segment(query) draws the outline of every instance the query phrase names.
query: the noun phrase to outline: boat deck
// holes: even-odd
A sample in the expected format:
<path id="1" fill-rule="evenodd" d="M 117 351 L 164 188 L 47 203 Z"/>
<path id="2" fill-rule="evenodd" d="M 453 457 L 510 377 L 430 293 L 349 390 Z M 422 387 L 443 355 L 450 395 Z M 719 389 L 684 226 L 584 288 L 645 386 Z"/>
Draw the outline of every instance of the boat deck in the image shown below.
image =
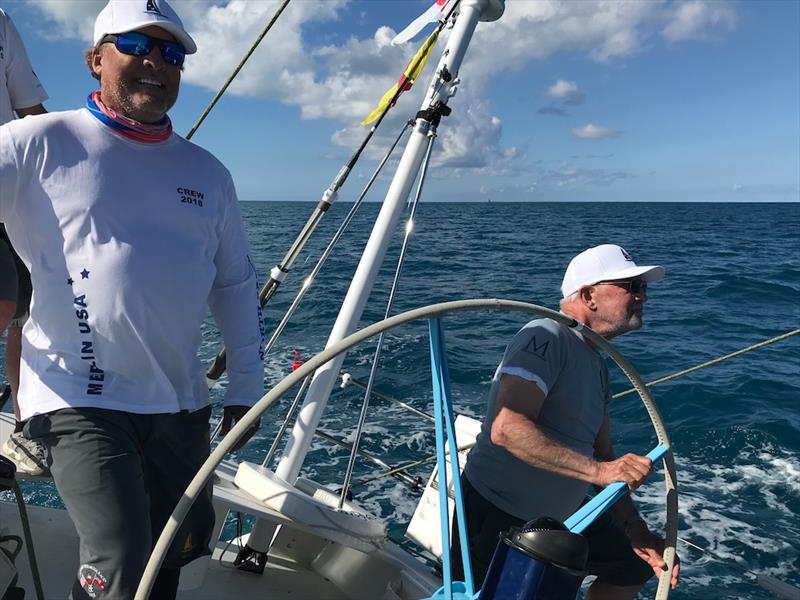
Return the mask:
<path id="1" fill-rule="evenodd" d="M 245 573 L 234 568 L 232 564 L 238 547 L 231 545 L 229 551 L 224 550 L 226 543 L 219 542 L 212 557 L 200 559 L 188 566 L 182 574 L 182 585 L 177 598 L 219 600 L 228 598 L 245 599 L 325 599 L 338 600 L 348 598 L 335 585 L 320 575 L 285 556 L 272 554 L 263 575 Z M 79 566 L 77 533 L 64 510 L 29 506 L 28 512 L 45 598 L 62 598 L 66 596 Z M 0 502 L 0 522 L 10 533 L 21 535 L 20 519 L 15 504 Z M 20 577 L 19 583 L 26 591 L 26 597 L 35 598 L 34 588 L 26 551 L 22 551 L 16 561 Z"/>
<path id="2" fill-rule="evenodd" d="M 216 543 L 212 556 L 198 559 L 182 569 L 178 598 L 220 600 L 264 599 L 321 600 L 409 600 L 429 597 L 440 585 L 439 579 L 423 564 L 389 541 L 369 553 L 331 539 L 323 532 L 272 509 L 235 485 L 236 463 L 224 461 L 214 473 L 214 502 L 217 519 L 214 539 L 221 539 L 219 534 L 228 511 L 236 511 L 263 519 L 279 528 L 271 546 L 268 563 L 262 575 L 244 572 L 233 567 L 238 545 L 222 539 Z M 79 566 L 78 536 L 66 510 L 28 505 L 27 510 L 35 552 L 46 600 L 67 596 Z M 0 502 L 0 531 L 22 537 L 22 524 L 16 503 L 9 498 Z M 27 599 L 36 597 L 27 554 L 24 548 L 15 561 L 20 577 L 18 585 L 25 589 Z M 0 444 L 13 429 L 13 416 L 0 412 Z M 247 541 L 245 535 L 238 543 Z"/>

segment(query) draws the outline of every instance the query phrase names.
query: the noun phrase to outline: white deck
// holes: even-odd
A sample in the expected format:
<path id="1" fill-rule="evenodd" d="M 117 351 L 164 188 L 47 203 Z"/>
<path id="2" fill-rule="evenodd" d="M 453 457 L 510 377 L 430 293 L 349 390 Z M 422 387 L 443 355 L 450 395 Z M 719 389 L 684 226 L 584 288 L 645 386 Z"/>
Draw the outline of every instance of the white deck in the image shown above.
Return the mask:
<path id="1" fill-rule="evenodd" d="M 212 556 L 199 559 L 183 569 L 178 599 L 236 600 L 264 599 L 323 600 L 411 600 L 429 597 L 440 586 L 440 580 L 433 575 L 430 569 L 389 541 L 380 551 L 365 553 L 325 539 L 320 533 L 266 507 L 257 500 L 237 488 L 233 482 L 236 468 L 235 463 L 223 463 L 217 471 L 214 496 L 218 530 L 229 509 L 260 517 L 282 526 L 271 548 L 265 574 L 258 575 L 237 570 L 231 565 L 239 548 L 233 543 L 226 552 L 227 541 L 218 542 Z M 66 598 L 79 566 L 78 537 L 65 510 L 27 506 L 35 550 L 46 598 Z M 22 537 L 22 527 L 16 503 L 0 501 L 0 528 Z M 19 584 L 26 589 L 26 598 L 36 598 L 25 549 L 16 560 L 20 578 Z M 13 417 L 0 413 L 0 444 L 13 428 Z"/>

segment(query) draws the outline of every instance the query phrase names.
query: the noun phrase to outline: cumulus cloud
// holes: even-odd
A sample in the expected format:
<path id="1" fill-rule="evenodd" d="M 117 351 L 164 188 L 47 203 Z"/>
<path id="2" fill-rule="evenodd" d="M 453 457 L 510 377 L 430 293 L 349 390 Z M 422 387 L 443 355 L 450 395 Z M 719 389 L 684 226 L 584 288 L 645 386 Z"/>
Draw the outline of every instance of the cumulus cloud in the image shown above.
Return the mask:
<path id="1" fill-rule="evenodd" d="M 620 132 L 612 129 L 589 123 L 589 124 L 579 128 L 573 128 L 572 132 L 574 136 L 581 139 L 596 140 L 610 138 L 619 136 Z"/>
<path id="2" fill-rule="evenodd" d="M 442 153 L 437 160 L 456 170 L 478 173 L 503 173 L 516 168 L 523 155 L 517 148 L 504 147 L 501 134 L 503 125 L 492 109 L 487 89 L 493 77 L 501 72 L 519 71 L 532 62 L 560 53 L 581 54 L 601 63 L 643 52 L 659 34 L 673 41 L 701 37 L 706 31 L 734 25 L 736 15 L 730 5 L 704 3 L 628 2 L 540 0 L 507 2 L 504 16 L 496 22 L 479 24 L 461 70 L 462 82 L 458 95 L 451 103 L 455 112 L 443 122 L 438 143 Z M 228 91 L 236 95 L 275 100 L 298 108 L 304 119 L 330 119 L 341 125 L 331 141 L 350 149 L 365 131 L 357 125 L 396 78 L 421 41 L 393 47 L 388 41 L 406 22 L 387 23 L 366 35 L 321 37 L 319 23 L 349 20 L 363 22 L 362 10 L 372 10 L 374 2 L 355 3 L 347 0 L 307 0 L 290 4 L 270 34 L 253 55 Z M 279 0 L 170 0 L 199 45 L 199 51 L 187 61 L 184 81 L 216 92 L 279 5 Z M 92 20 L 106 0 L 26 0 L 43 12 L 42 35 L 72 37 L 90 41 Z M 433 67 L 429 65 L 416 86 L 400 100 L 386 126 L 390 132 L 418 108 Z M 581 103 L 584 97 L 574 82 L 555 83 L 561 105 Z M 596 139 L 619 134 L 609 129 L 589 126 L 572 131 L 581 138 Z M 543 107 L 541 114 L 558 114 L 558 107 Z M 448 39 L 449 31 L 444 31 L 439 43 L 440 50 Z M 502 48 L 502 60 L 498 60 L 497 48 Z"/>
<path id="3" fill-rule="evenodd" d="M 730 5 L 720 2 L 710 2 L 699 0 L 691 0 L 686 2 L 678 3 L 674 8 L 666 25 L 662 30 L 662 35 L 671 41 L 678 41 L 694 39 L 704 39 L 710 31 L 720 28 L 730 30 L 736 25 L 736 14 Z"/>
<path id="4" fill-rule="evenodd" d="M 99 12 L 107 2 L 106 0 L 31 0 L 31 4 L 38 6 L 48 22 L 41 30 L 41 34 L 48 39 L 79 39 L 85 41 L 87 45 L 91 44 L 94 20 Z"/>
<path id="5" fill-rule="evenodd" d="M 559 99 L 567 97 L 578 91 L 577 85 L 573 81 L 559 80 L 549 88 L 547 92 L 548 96 Z"/>
<path id="6" fill-rule="evenodd" d="M 585 99 L 585 93 L 580 90 L 575 82 L 560 79 L 548 89 L 547 96 L 558 100 L 566 105 L 578 105 L 583 103 Z"/>

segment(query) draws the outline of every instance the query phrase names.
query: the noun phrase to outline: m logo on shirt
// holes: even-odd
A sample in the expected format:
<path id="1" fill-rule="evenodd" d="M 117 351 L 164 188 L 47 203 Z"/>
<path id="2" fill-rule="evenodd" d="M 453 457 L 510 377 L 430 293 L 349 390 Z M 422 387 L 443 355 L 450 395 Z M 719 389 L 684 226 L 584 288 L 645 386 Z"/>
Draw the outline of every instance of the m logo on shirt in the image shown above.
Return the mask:
<path id="1" fill-rule="evenodd" d="M 544 360 L 549 344 L 549 340 L 545 341 L 540 344 L 537 344 L 536 336 L 533 336 L 531 340 L 528 344 L 524 349 L 524 351 L 534 355 Z"/>

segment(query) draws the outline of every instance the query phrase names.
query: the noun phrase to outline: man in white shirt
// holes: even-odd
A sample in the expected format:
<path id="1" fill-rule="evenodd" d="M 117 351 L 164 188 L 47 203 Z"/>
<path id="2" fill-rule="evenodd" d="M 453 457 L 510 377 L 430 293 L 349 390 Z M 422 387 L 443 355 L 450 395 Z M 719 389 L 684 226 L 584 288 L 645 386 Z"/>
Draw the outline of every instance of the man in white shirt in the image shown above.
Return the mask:
<path id="1" fill-rule="evenodd" d="M 167 113 L 177 99 L 184 57 L 196 51 L 195 44 L 166 0 L 111 0 L 98 16 L 87 64 L 101 88 L 87 97 L 86 108 L 10 123 L 0 128 L 0 214 L 19 253 L 31 270 L 34 291 L 30 319 L 25 326 L 19 402 L 27 436 L 44 443 L 55 482 L 80 536 L 80 565 L 72 590 L 72 598 L 128 598 L 134 595 L 155 539 L 191 478 L 208 455 L 210 402 L 203 366 L 197 356 L 203 323 L 209 306 L 227 347 L 229 383 L 225 398 L 223 433 L 263 394 L 263 336 L 257 284 L 231 175 L 212 155 L 173 133 Z M 174 598 L 181 566 L 208 552 L 213 520 L 210 484 L 177 534 L 153 589 L 152 598 Z"/>

